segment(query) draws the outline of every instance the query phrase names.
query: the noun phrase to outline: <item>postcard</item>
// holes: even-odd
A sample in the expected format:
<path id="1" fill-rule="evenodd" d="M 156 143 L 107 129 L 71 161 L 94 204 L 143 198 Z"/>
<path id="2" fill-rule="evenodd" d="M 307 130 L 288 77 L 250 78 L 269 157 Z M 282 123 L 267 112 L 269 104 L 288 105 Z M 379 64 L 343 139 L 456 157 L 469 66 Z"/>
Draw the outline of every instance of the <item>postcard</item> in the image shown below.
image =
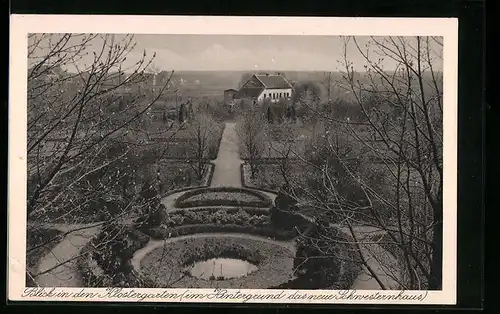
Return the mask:
<path id="1" fill-rule="evenodd" d="M 10 52 L 8 227 L 8 298 L 17 301 L 70 301 L 306 304 L 456 304 L 457 275 L 457 99 L 458 21 L 452 18 L 377 18 L 170 16 L 11 15 Z"/>

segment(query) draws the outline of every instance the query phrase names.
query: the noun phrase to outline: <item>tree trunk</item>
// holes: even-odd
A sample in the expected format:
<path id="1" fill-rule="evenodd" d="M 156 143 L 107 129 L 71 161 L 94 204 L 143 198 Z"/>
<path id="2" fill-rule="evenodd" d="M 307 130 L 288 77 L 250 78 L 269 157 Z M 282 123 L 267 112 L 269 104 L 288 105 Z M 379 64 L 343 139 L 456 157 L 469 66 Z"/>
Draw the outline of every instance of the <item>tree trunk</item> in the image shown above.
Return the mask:
<path id="1" fill-rule="evenodd" d="M 442 290 L 442 279 L 443 257 L 443 226 L 442 222 L 443 218 L 442 207 L 442 203 L 439 203 L 434 210 L 434 225 L 433 230 L 432 249 L 433 247 L 432 258 L 430 267 L 429 290 Z"/>

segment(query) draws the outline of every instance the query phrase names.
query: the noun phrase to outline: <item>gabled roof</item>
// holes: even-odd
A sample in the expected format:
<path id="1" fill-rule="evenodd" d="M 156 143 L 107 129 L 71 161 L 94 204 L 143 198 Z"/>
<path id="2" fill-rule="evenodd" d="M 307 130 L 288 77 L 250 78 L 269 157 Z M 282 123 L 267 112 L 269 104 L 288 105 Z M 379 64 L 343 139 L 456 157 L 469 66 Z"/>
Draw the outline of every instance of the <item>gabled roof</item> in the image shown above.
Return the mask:
<path id="1" fill-rule="evenodd" d="M 240 89 L 240 90 L 237 95 L 237 98 L 257 98 L 264 90 L 264 88 L 248 87 L 247 87 Z"/>
<path id="2" fill-rule="evenodd" d="M 279 89 L 292 88 L 291 84 L 284 78 L 280 75 L 270 75 L 272 74 L 266 75 L 267 74 L 261 75 L 255 75 L 255 77 L 266 87 L 264 88 L 273 89 Z"/>

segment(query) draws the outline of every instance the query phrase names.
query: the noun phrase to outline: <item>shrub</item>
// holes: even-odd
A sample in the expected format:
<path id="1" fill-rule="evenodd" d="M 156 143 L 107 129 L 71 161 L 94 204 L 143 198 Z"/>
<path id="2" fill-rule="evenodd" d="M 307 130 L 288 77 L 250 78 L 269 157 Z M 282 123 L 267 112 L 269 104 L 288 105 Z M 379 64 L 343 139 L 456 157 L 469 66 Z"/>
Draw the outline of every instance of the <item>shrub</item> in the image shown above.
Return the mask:
<path id="1" fill-rule="evenodd" d="M 186 224 L 190 225 L 210 223 L 247 225 L 258 226 L 270 224 L 270 218 L 268 210 L 257 210 L 254 208 L 203 208 L 205 209 L 189 210 L 182 210 L 170 213 L 164 221 L 166 226 L 171 227 L 181 226 Z"/>
<path id="2" fill-rule="evenodd" d="M 277 228 L 287 230 L 291 230 L 298 229 L 299 231 L 303 231 L 309 228 L 312 223 L 303 216 L 298 213 L 296 213 L 289 211 L 285 211 L 280 209 L 274 206 L 270 211 L 272 224 Z"/>
<path id="3" fill-rule="evenodd" d="M 149 240 L 148 236 L 141 232 L 126 226 L 115 224 L 109 224 L 103 227 L 103 231 L 89 242 L 89 246 L 84 254 L 88 267 L 86 276 L 88 280 L 93 279 L 94 283 L 107 284 L 112 283 L 112 286 L 133 286 L 136 280 L 130 260 L 133 256 L 134 252 L 146 245 Z"/>

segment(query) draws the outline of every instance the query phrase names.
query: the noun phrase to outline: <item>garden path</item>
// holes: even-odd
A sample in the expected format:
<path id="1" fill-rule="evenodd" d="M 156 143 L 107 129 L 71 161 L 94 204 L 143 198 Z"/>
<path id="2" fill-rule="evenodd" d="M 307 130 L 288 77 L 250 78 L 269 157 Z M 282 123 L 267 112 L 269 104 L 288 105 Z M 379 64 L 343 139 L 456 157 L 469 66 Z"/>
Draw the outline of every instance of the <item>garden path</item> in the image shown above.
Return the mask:
<path id="1" fill-rule="evenodd" d="M 69 225 L 62 224 L 58 225 L 54 224 L 52 227 L 61 231 L 66 232 L 70 230 L 81 229 L 70 233 L 46 255 L 41 259 L 38 266 L 37 273 L 45 273 L 40 275 L 35 278 L 36 283 L 41 287 L 81 287 L 85 286 L 79 274 L 77 263 L 78 257 L 81 250 L 90 240 L 93 235 L 99 232 L 100 226 L 86 228 L 82 225 L 76 227 Z"/>
<path id="2" fill-rule="evenodd" d="M 356 226 L 352 228 L 354 233 L 360 244 L 360 250 L 366 262 L 378 279 L 379 279 L 386 289 L 398 289 L 401 271 L 400 265 L 395 257 L 381 246 L 372 240 L 375 235 L 381 235 L 386 233 L 386 231 L 372 226 Z M 363 266 L 361 271 L 351 287 L 351 289 L 364 290 L 380 290 L 381 286 L 375 278 L 370 272 L 367 267 Z M 341 230 L 347 234 L 351 234 L 347 227 L 336 226 Z"/>
<path id="3" fill-rule="evenodd" d="M 236 124 L 233 122 L 227 122 L 224 128 L 217 158 L 213 162 L 215 167 L 211 183 L 211 186 L 221 186 L 242 187 L 241 178 L 240 165 L 242 164 L 242 160 L 240 159 L 238 143 L 238 138 L 236 130 Z"/>
<path id="4" fill-rule="evenodd" d="M 386 289 L 399 289 L 399 284 L 398 282 L 401 278 L 401 268 L 396 258 L 381 246 L 372 240 L 374 236 L 386 234 L 386 231 L 374 226 L 357 225 L 359 226 L 352 226 L 353 232 L 360 243 L 360 250 L 366 262 L 378 279 L 379 279 Z M 362 269 L 351 288 L 359 290 L 380 290 L 381 286 L 375 278 L 370 272 L 367 267 L 363 265 Z M 344 225 L 338 224 L 331 224 L 329 225 L 336 228 L 347 235 L 351 235 L 349 228 Z M 305 218 L 312 221 L 310 217 L 302 215 Z"/>

